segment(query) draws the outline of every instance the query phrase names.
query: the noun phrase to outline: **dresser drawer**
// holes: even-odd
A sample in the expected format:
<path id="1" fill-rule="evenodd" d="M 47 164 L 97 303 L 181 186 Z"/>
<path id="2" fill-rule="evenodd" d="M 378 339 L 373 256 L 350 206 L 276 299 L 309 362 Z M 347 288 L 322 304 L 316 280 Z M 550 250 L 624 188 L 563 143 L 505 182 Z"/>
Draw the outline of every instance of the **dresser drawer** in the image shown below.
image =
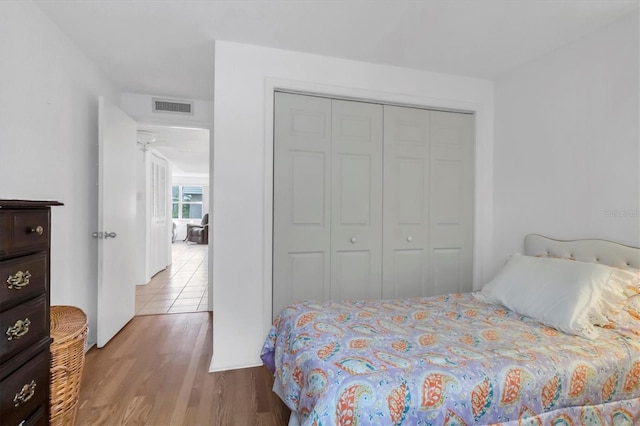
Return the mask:
<path id="1" fill-rule="evenodd" d="M 41 249 L 45 251 L 48 247 L 50 234 L 49 223 L 49 210 L 24 211 L 18 210 L 8 210 L 6 211 L 0 211 L 0 223 L 2 226 L 4 235 L 0 239 L 0 255 L 5 256 L 30 252 Z"/>
<path id="2" fill-rule="evenodd" d="M 47 424 L 46 420 L 41 418 L 42 414 L 38 415 L 38 410 L 42 410 L 43 405 L 48 403 L 49 381 L 49 352 L 44 350 L 0 382 L 0 417 L 3 425 L 19 425 L 23 420 L 27 424 Z"/>
<path id="3" fill-rule="evenodd" d="M 5 305 L 21 299 L 24 300 L 46 293 L 48 278 L 47 256 L 45 252 L 39 254 L 31 255 L 0 262 L 0 305 Z"/>
<path id="4" fill-rule="evenodd" d="M 44 337 L 49 336 L 49 319 L 46 294 L 34 299 L 26 302 L 4 312 L 0 312 L 0 361 L 4 361 L 24 349 L 37 342 Z"/>
<path id="5" fill-rule="evenodd" d="M 49 420 L 47 414 L 47 405 L 43 404 L 38 407 L 37 411 L 33 413 L 25 420 L 17 426 L 41 426 L 39 425 L 45 426 L 49 425 Z"/>

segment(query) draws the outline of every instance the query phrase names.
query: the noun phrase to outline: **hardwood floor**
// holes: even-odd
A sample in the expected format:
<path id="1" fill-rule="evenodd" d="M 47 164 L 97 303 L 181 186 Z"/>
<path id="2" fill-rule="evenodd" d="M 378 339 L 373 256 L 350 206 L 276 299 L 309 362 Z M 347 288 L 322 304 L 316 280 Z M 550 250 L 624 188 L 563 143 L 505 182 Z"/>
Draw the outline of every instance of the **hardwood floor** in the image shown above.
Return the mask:
<path id="1" fill-rule="evenodd" d="M 93 348 L 87 353 L 81 386 L 77 425 L 214 425 L 244 426 L 255 425 L 287 425 L 289 410 L 271 390 L 273 379 L 265 366 L 217 373 L 208 373 L 212 350 L 212 313 L 206 312 L 166 315 L 137 316 L 102 349 Z"/>

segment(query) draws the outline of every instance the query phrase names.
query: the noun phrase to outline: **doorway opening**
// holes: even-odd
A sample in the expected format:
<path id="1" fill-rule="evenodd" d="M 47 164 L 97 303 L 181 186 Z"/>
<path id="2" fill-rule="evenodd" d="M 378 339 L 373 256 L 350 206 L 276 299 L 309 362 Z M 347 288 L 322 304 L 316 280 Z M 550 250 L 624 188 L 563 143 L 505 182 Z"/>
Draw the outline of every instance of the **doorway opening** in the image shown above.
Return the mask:
<path id="1" fill-rule="evenodd" d="M 208 311 L 208 250 L 206 245 L 181 241 L 177 241 L 172 244 L 172 262 L 168 267 L 154 275 L 147 285 L 136 285 L 136 315 L 149 315 Z"/>
<path id="2" fill-rule="evenodd" d="M 139 238 L 138 257 L 141 261 L 138 266 L 135 315 L 167 314 L 205 311 L 209 310 L 209 298 L 208 217 L 210 212 L 209 187 L 209 163 L 210 129 L 202 128 L 138 124 L 138 143 L 139 151 L 137 185 L 138 191 L 137 202 Z"/>

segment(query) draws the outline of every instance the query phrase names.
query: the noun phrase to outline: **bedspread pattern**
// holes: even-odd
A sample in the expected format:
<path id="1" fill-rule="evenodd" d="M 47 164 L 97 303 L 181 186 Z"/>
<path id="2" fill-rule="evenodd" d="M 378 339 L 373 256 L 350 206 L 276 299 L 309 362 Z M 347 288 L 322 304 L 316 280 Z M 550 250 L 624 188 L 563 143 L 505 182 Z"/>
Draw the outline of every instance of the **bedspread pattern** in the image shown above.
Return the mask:
<path id="1" fill-rule="evenodd" d="M 395 300 L 315 303 L 311 302 L 300 303 L 286 309 L 277 317 L 264 345 L 262 355 L 267 364 L 274 358 L 275 375 L 274 390 L 297 415 L 303 425 L 389 424 L 446 424 L 450 425 L 508 423 L 527 418 L 527 424 L 600 424 L 634 424 L 640 411 L 640 322 L 627 322 L 601 330 L 601 339 L 591 340 L 562 333 L 506 309 L 480 301 L 472 294 L 455 294 L 444 296 Z"/>

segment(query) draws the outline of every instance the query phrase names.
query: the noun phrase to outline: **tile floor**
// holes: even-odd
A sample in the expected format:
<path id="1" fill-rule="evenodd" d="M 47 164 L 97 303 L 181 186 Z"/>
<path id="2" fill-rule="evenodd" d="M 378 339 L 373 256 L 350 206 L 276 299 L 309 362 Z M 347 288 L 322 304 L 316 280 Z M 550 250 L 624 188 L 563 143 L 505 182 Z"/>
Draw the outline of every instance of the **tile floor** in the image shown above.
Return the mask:
<path id="1" fill-rule="evenodd" d="M 148 315 L 208 311 L 208 292 L 207 288 L 208 274 L 207 246 L 193 243 L 175 242 L 172 246 L 172 264 L 158 273 L 145 285 L 136 285 L 136 315 Z"/>

